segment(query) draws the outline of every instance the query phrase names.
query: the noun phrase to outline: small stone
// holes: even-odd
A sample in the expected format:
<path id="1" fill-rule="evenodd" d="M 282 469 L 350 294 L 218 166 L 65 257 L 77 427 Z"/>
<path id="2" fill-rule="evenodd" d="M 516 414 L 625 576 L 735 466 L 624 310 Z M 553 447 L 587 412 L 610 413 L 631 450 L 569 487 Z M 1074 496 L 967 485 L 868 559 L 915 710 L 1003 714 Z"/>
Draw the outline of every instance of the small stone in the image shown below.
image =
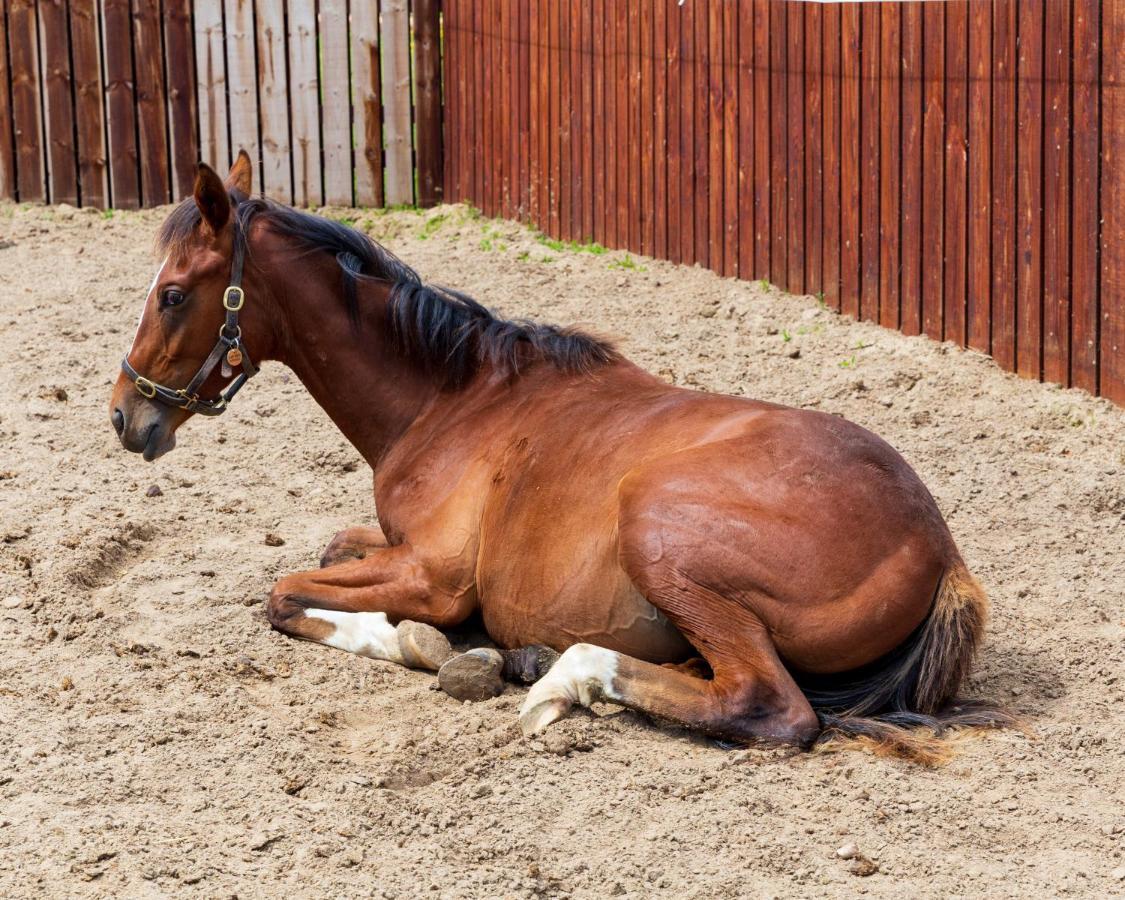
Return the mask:
<path id="1" fill-rule="evenodd" d="M 854 843 L 848 843 L 843 845 L 836 850 L 836 856 L 841 859 L 846 860 L 850 860 L 856 857 L 859 853 L 859 847 Z"/>
<path id="2" fill-rule="evenodd" d="M 271 532 L 265 535 L 264 542 L 266 546 L 276 547 L 283 546 L 285 543 L 284 539 L 275 533 Z"/>
<path id="3" fill-rule="evenodd" d="M 436 671 L 455 655 L 447 638 L 442 632 L 432 626 L 414 621 L 404 620 L 396 628 L 400 648 L 406 665 L 411 668 Z"/>
<path id="4" fill-rule="evenodd" d="M 504 689 L 504 682 L 502 678 L 503 658 L 498 651 L 488 648 L 478 648 L 456 656 L 444 663 L 438 671 L 438 682 L 443 691 L 456 700 L 482 701 L 499 695 Z"/>
<path id="5" fill-rule="evenodd" d="M 873 861 L 859 853 L 853 861 L 849 868 L 850 873 L 859 877 L 867 877 L 876 873 L 879 871 L 878 865 Z"/>
<path id="6" fill-rule="evenodd" d="M 151 484 L 146 491 L 146 496 L 152 498 L 150 497 L 155 497 L 162 496 L 163 492 L 161 488 L 155 484 Z"/>
<path id="7" fill-rule="evenodd" d="M 17 595 L 13 595 L 5 598 L 0 604 L 4 609 L 15 609 L 20 607 L 23 603 L 23 598 Z"/>
<path id="8" fill-rule="evenodd" d="M 794 348 L 786 355 L 791 359 L 799 359 L 801 356 L 801 352 L 799 348 Z"/>
<path id="9" fill-rule="evenodd" d="M 64 676 L 60 684 L 60 691 L 68 691 L 74 689 L 74 684 L 72 678 L 69 676 Z"/>

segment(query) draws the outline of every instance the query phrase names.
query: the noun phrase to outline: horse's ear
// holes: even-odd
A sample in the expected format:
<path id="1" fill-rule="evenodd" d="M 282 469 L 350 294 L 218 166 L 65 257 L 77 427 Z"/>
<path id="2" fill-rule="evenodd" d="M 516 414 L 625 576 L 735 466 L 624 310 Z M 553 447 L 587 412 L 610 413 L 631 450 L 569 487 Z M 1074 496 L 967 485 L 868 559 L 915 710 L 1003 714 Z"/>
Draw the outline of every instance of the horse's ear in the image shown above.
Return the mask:
<path id="1" fill-rule="evenodd" d="M 218 234 L 226 224 L 230 216 L 231 208 L 227 189 L 215 171 L 201 161 L 198 166 L 194 187 L 194 199 L 204 219 L 210 227 L 213 233 Z"/>
<path id="2" fill-rule="evenodd" d="M 226 179 L 226 185 L 228 189 L 234 190 L 248 197 L 252 190 L 252 162 L 250 157 L 244 149 L 240 149 L 237 157 Z"/>

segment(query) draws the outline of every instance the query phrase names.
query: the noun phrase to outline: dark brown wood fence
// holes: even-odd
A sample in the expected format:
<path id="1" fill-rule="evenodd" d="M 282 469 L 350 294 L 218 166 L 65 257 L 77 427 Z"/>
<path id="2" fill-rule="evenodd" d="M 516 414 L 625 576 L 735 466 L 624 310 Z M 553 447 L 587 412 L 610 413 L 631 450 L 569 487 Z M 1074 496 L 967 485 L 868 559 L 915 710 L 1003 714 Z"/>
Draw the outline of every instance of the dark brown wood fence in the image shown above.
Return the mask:
<path id="1" fill-rule="evenodd" d="M 255 188 L 276 199 L 300 205 L 429 205 L 439 200 L 442 186 L 439 3 L 433 0 L 139 0 L 0 0 L 0 199 L 132 208 L 176 201 L 190 191 L 198 158 L 225 172 L 240 148 L 256 160 Z"/>
<path id="2" fill-rule="evenodd" d="M 748 279 L 766 279 L 792 292 L 818 294 L 845 314 L 990 352 L 1004 369 L 1125 399 L 1125 0 L 949 0 L 945 2 L 819 3 L 776 0 L 445 0 L 445 195 L 478 204 L 486 214 L 521 219 L 558 238 L 596 242 Z"/>

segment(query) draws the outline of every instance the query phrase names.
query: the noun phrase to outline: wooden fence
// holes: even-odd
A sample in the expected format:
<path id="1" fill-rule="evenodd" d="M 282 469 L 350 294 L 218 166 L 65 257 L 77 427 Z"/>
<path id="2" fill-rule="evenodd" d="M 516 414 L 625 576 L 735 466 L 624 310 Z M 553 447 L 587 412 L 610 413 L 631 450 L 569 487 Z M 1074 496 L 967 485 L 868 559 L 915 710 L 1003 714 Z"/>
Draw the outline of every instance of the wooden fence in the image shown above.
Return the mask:
<path id="1" fill-rule="evenodd" d="M 598 242 L 824 297 L 840 311 L 913 334 L 922 333 L 991 353 L 1005 369 L 1125 399 L 1125 0 L 951 0 L 947 2 L 811 3 L 776 0 L 445 0 L 445 191 L 450 200 L 472 200 L 488 214 L 521 219 L 559 238 Z"/>
<path id="2" fill-rule="evenodd" d="M 374 206 L 437 202 L 442 187 L 439 0 L 338 0 L 0 0 L 0 198 L 126 208 L 164 204 L 189 193 L 198 158 L 224 171 L 241 147 L 256 160 L 255 188 L 276 199 L 300 205 L 336 204 Z"/>

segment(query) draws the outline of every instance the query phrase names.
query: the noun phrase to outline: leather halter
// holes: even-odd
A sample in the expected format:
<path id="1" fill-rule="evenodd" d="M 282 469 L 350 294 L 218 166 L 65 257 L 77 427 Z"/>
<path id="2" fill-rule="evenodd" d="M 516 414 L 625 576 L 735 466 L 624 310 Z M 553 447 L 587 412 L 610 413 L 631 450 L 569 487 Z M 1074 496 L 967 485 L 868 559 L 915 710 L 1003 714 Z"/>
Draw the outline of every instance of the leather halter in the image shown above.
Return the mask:
<path id="1" fill-rule="evenodd" d="M 258 372 L 242 340 L 238 314 L 245 303 L 245 294 L 241 286 L 245 251 L 245 246 L 237 219 L 233 218 L 234 235 L 230 283 L 224 292 L 222 300 L 226 320 L 220 328 L 218 341 L 195 375 L 184 389 L 173 389 L 140 375 L 128 361 L 128 353 L 120 367 L 133 382 L 138 392 L 149 399 L 206 416 L 217 416 L 225 411 L 229 403 L 245 383 Z M 199 399 L 197 392 L 221 361 L 227 367 L 240 366 L 242 371 L 232 383 L 213 400 Z"/>

